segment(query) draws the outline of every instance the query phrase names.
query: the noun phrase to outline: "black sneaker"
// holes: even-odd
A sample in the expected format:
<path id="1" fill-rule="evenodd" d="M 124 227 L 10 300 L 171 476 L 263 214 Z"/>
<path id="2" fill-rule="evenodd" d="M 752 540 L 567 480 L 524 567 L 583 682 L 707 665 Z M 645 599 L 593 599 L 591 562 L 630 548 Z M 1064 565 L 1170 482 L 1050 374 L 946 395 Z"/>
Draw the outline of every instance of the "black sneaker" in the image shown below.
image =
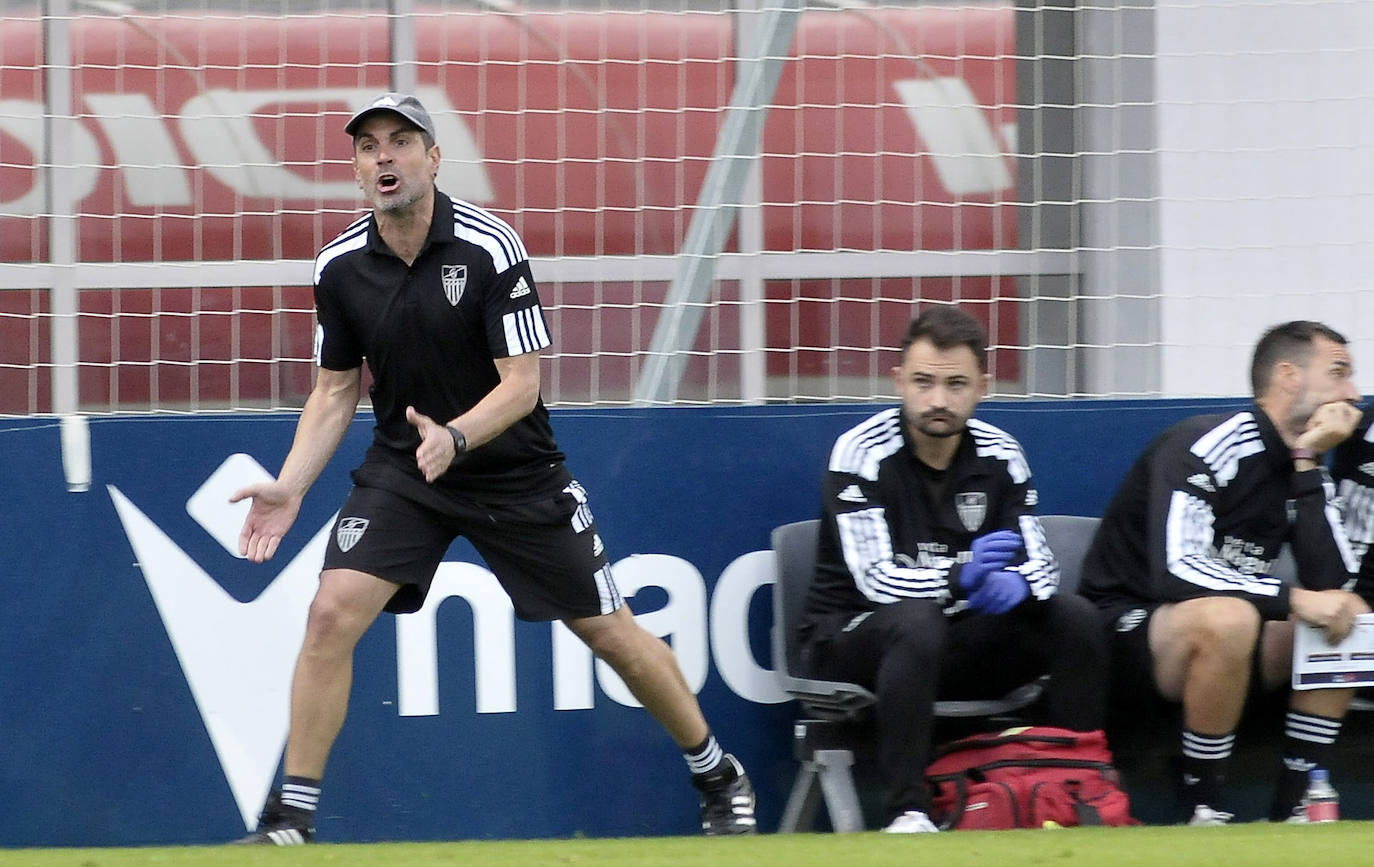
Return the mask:
<path id="1" fill-rule="evenodd" d="M 311 843 L 314 834 L 313 815 L 310 811 L 282 804 L 280 793 L 274 790 L 270 795 L 260 815 L 257 828 L 253 833 L 235 841 L 236 844 L 285 846 Z"/>
<path id="2" fill-rule="evenodd" d="M 693 777 L 693 784 L 701 793 L 702 829 L 707 836 L 753 834 L 757 831 L 755 815 L 755 797 L 753 788 L 741 765 L 733 755 L 727 753 L 717 772 Z"/>

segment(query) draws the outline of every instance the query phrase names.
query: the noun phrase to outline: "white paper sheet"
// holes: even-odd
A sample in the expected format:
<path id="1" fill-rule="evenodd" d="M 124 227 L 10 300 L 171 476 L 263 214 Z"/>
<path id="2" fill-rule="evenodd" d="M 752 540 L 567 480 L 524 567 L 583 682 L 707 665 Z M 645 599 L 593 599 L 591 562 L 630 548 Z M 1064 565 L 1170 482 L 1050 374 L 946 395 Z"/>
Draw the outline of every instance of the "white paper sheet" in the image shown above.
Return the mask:
<path id="1" fill-rule="evenodd" d="M 1337 645 L 1328 644 L 1323 630 L 1304 623 L 1297 624 L 1295 638 L 1292 687 L 1296 690 L 1374 685 L 1374 614 L 1362 614 L 1357 617 L 1351 633 Z"/>

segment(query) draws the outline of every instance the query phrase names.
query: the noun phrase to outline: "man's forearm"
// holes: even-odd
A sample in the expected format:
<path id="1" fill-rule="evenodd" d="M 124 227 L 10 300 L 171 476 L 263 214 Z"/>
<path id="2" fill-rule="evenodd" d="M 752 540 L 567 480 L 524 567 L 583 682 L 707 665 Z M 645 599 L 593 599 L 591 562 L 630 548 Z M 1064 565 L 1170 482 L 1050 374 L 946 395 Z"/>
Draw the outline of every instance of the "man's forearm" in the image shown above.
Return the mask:
<path id="1" fill-rule="evenodd" d="M 298 421 L 292 446 L 277 479 L 303 497 L 323 470 L 333 455 L 347 430 L 356 411 L 359 390 L 345 386 L 312 391 Z"/>
<path id="2" fill-rule="evenodd" d="M 1360 562 L 1346 535 L 1343 518 L 1334 500 L 1335 490 L 1323 474 L 1310 473 L 1294 484 L 1292 504 L 1292 528 L 1289 543 L 1298 568 L 1298 577 L 1302 586 L 1314 590 L 1336 589 L 1344 586 L 1360 568 Z"/>
<path id="3" fill-rule="evenodd" d="M 534 410 L 539 396 L 539 370 L 537 353 L 529 356 L 498 360 L 497 365 L 502 380 L 472 408 L 458 417 L 444 422 L 460 429 L 470 450 L 494 439 L 511 426 Z"/>

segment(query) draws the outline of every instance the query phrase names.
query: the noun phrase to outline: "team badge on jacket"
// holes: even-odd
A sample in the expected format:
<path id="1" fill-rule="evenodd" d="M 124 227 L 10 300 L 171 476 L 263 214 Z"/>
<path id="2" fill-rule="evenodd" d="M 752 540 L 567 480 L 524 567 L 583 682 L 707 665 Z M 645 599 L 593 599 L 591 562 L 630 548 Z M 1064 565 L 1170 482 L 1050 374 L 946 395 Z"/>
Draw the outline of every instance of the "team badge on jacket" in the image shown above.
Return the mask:
<path id="1" fill-rule="evenodd" d="M 987 504 L 987 495 L 983 492 L 965 492 L 956 494 L 955 500 L 957 513 L 963 525 L 970 532 L 974 532 L 983 525 L 986 516 Z"/>
<path id="2" fill-rule="evenodd" d="M 467 269 L 466 265 L 443 265 L 441 274 L 442 284 L 445 294 L 451 305 L 456 306 L 459 302 L 463 294 L 466 285 Z"/>

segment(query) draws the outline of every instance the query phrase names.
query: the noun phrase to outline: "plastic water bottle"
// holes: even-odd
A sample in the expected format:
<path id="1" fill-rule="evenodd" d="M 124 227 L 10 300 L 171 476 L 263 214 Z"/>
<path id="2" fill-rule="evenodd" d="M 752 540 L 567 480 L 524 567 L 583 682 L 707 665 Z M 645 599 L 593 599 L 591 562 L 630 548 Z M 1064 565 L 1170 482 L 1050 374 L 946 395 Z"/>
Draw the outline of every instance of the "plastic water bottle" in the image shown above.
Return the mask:
<path id="1" fill-rule="evenodd" d="M 1309 782 L 1303 799 L 1307 818 L 1310 823 L 1333 822 L 1339 818 L 1339 802 L 1338 793 L 1330 783 L 1328 770 L 1321 768 L 1315 768 L 1309 771 Z"/>

